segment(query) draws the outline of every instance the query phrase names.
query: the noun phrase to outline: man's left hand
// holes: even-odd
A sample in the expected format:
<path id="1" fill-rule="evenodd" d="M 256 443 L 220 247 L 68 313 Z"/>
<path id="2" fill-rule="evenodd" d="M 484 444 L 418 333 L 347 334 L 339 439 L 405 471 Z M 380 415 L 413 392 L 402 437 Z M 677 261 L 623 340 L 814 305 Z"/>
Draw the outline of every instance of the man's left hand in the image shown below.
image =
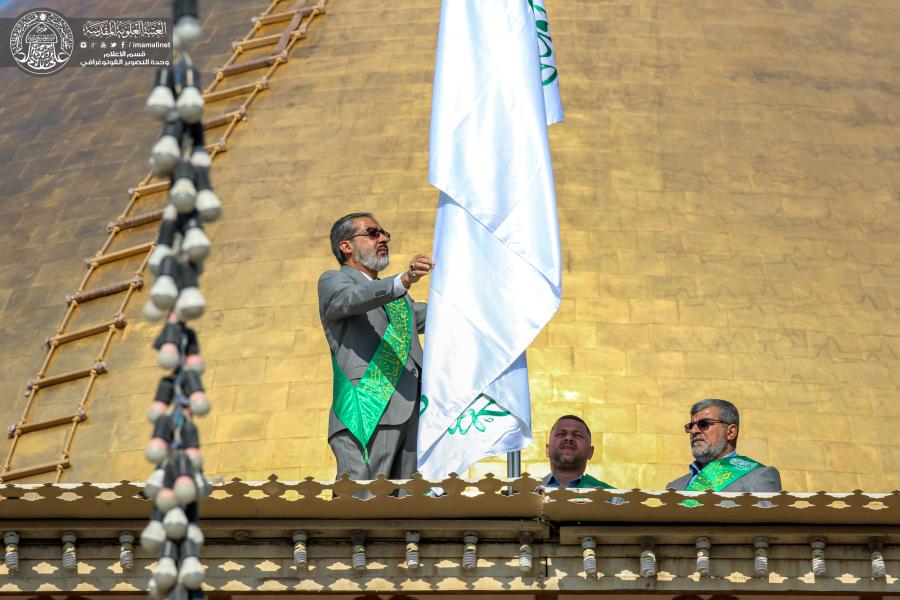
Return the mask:
<path id="1" fill-rule="evenodd" d="M 410 289 L 411 285 L 417 282 L 431 271 L 434 267 L 436 263 L 430 256 L 423 254 L 417 254 L 410 260 L 409 267 L 402 275 L 401 280 L 405 288 Z"/>

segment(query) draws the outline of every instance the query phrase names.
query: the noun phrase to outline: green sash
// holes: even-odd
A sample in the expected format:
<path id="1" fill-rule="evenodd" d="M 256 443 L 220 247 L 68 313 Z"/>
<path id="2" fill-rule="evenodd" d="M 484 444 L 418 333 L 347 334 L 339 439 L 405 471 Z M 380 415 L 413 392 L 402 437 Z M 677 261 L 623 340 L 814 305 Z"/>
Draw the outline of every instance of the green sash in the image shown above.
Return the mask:
<path id="1" fill-rule="evenodd" d="M 390 321 L 382 339 L 361 380 L 355 387 L 340 367 L 332 352 L 333 378 L 333 407 L 335 414 L 361 444 L 365 463 L 369 461 L 367 445 L 399 382 L 409 356 L 412 336 L 412 310 L 404 296 L 383 306 Z"/>
<path id="2" fill-rule="evenodd" d="M 594 489 L 598 488 L 605 489 L 612 489 L 614 487 L 586 473 L 584 473 L 578 481 L 577 486 L 570 481 L 566 488 L 585 489 Z M 562 487 L 552 474 L 548 478 L 557 484 L 556 486 L 551 486 L 550 489 L 558 489 Z"/>
<path id="3" fill-rule="evenodd" d="M 568 487 L 583 489 L 588 489 L 601 488 L 605 490 L 612 489 L 612 486 L 605 482 L 600 480 L 593 476 L 586 473 L 581 476 L 581 481 L 578 482 L 578 485 L 573 485 L 570 480 Z"/>
<path id="4" fill-rule="evenodd" d="M 717 459 L 707 464 L 685 489 L 689 491 L 704 491 L 709 490 L 717 492 L 722 490 L 744 476 L 764 465 L 745 456 L 736 455 Z M 680 504 L 690 507 L 702 505 L 694 499 L 687 499 Z"/>
<path id="5" fill-rule="evenodd" d="M 595 478 L 589 474 L 585 473 L 582 477 L 579 483 L 578 488 L 593 488 L 612 489 L 612 486 L 602 481 Z M 575 487 L 574 485 L 569 487 Z"/>

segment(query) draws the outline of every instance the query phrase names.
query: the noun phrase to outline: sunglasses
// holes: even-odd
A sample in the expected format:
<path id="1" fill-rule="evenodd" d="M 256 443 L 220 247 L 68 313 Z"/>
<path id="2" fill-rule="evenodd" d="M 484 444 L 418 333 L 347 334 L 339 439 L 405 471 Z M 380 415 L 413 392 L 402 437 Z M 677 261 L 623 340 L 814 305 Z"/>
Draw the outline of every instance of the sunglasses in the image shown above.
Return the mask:
<path id="1" fill-rule="evenodd" d="M 383 229 L 374 227 L 367 227 L 363 232 L 356 234 L 345 240 L 349 240 L 361 236 L 365 236 L 373 240 L 377 239 L 383 235 L 389 242 L 391 238 L 391 234 Z"/>
<path id="2" fill-rule="evenodd" d="M 715 419 L 704 418 L 694 422 L 688 423 L 684 425 L 684 431 L 690 434 L 694 427 L 698 427 L 701 431 L 705 431 L 709 429 L 712 425 L 716 423 L 720 423 L 728 425 L 732 423 L 727 422 Z"/>

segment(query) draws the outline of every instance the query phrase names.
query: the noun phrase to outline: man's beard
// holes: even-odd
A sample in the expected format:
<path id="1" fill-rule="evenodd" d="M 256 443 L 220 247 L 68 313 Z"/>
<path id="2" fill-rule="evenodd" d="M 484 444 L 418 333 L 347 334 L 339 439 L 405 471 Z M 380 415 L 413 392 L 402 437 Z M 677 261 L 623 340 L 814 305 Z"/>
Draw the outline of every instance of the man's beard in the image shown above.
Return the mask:
<path id="1" fill-rule="evenodd" d="M 568 457 L 564 457 L 561 451 L 552 451 L 550 457 L 550 463 L 556 466 L 567 467 L 579 466 L 583 464 L 587 461 L 577 455 L 569 455 Z"/>
<path id="2" fill-rule="evenodd" d="M 700 446 L 696 446 L 692 445 L 691 451 L 694 458 L 703 465 L 716 459 L 724 450 L 728 441 L 723 439 L 720 443 L 712 445 Z"/>
<path id="3" fill-rule="evenodd" d="M 390 259 L 388 253 L 382 256 L 378 256 L 375 249 L 360 249 L 357 255 L 357 259 L 363 266 L 376 272 L 379 272 L 385 269 L 389 265 Z"/>

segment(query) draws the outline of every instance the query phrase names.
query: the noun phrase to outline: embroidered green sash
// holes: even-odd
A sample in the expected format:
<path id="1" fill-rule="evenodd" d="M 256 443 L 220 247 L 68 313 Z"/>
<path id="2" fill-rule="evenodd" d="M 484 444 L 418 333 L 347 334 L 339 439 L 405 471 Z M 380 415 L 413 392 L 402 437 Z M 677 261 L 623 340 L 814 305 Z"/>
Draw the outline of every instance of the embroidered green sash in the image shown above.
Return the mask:
<path id="1" fill-rule="evenodd" d="M 709 490 L 717 492 L 722 490 L 744 476 L 764 465 L 745 456 L 736 455 L 717 459 L 707 464 L 685 489 L 689 491 L 702 491 Z M 680 504 L 690 507 L 702 505 L 694 499 L 687 499 Z"/>
<path id="2" fill-rule="evenodd" d="M 369 461 L 367 445 L 398 384 L 409 356 L 412 336 L 412 312 L 409 304 L 404 296 L 383 306 L 390 321 L 382 339 L 361 380 L 354 386 L 340 367 L 332 353 L 333 375 L 333 407 L 335 414 L 361 444 L 365 463 Z"/>

